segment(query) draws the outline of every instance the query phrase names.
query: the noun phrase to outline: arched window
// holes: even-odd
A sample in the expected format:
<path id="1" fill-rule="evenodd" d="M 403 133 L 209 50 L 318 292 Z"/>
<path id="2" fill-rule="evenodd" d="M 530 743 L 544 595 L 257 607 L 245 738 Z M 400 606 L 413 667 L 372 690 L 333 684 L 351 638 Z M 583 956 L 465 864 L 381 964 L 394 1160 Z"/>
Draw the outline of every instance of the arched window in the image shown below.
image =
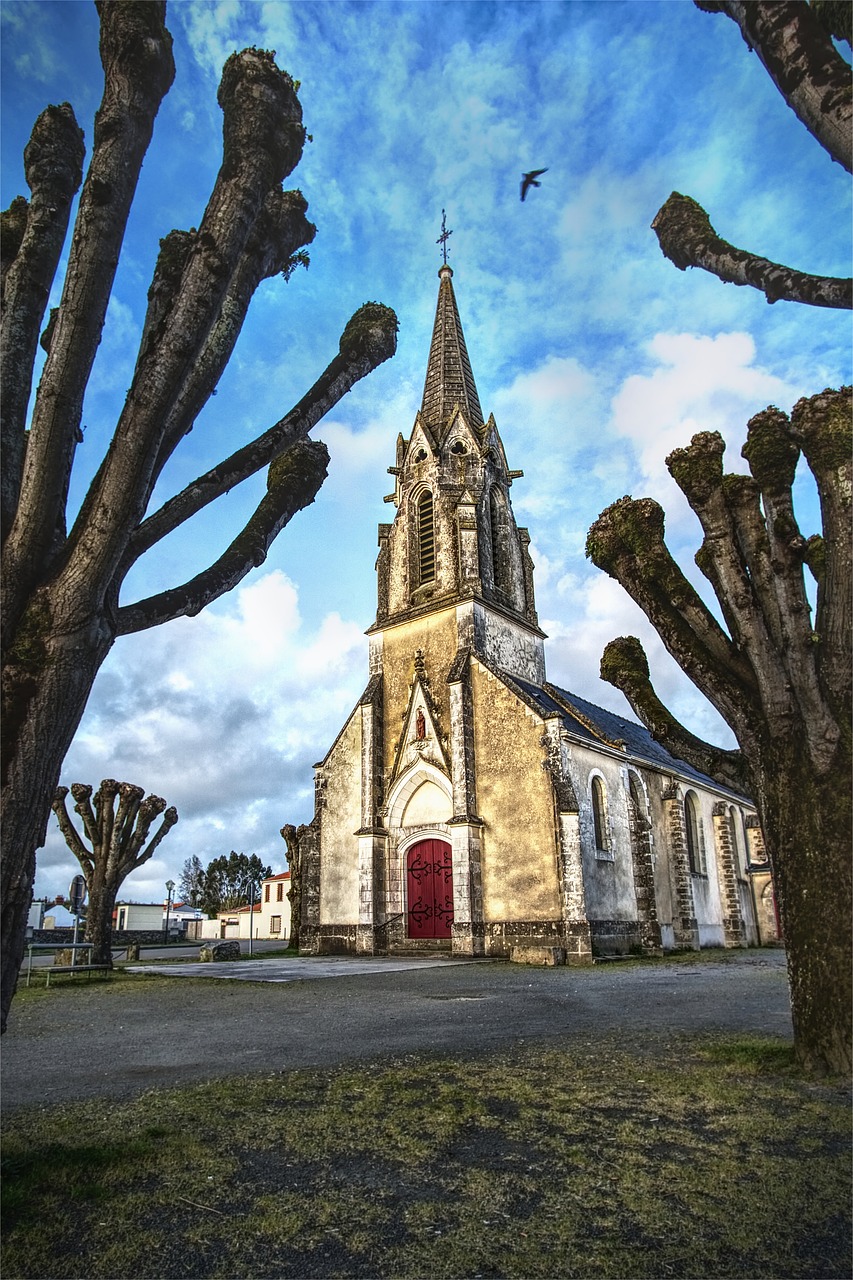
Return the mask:
<path id="1" fill-rule="evenodd" d="M 494 584 L 497 589 L 507 593 L 510 591 L 509 566 L 505 532 L 505 522 L 501 496 L 497 487 L 492 487 L 489 497 L 489 513 Z"/>
<path id="2" fill-rule="evenodd" d="M 684 817 L 688 859 L 690 869 L 693 874 L 702 875 L 706 874 L 705 849 L 697 798 L 693 792 L 688 792 L 685 797 L 684 804 Z"/>
<path id="3" fill-rule="evenodd" d="M 610 844 L 606 808 L 606 800 L 604 784 L 600 776 L 594 776 L 591 783 L 592 808 L 596 850 L 597 854 L 609 854 Z"/>
<path id="4" fill-rule="evenodd" d="M 433 500 L 429 490 L 424 490 L 417 501 L 418 561 L 419 586 L 435 580 L 435 538 Z"/>

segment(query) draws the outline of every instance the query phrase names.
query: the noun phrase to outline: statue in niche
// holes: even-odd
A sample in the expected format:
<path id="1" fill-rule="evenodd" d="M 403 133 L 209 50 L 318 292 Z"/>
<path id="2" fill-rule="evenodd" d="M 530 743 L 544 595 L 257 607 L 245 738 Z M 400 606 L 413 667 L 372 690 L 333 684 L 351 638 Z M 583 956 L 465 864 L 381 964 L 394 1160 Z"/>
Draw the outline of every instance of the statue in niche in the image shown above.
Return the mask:
<path id="1" fill-rule="evenodd" d="M 416 717 L 416 737 L 418 741 L 424 741 L 426 737 L 426 726 L 425 717 L 422 709 L 419 707 Z"/>

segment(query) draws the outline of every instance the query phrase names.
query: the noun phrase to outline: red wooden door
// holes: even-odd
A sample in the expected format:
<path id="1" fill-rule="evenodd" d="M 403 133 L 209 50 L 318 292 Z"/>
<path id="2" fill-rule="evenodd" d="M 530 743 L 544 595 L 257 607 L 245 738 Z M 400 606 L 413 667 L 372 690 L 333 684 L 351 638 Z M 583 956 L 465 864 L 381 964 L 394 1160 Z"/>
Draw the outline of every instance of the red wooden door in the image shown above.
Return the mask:
<path id="1" fill-rule="evenodd" d="M 451 845 L 439 840 L 429 839 L 418 842 L 407 853 L 407 868 L 408 936 L 412 938 L 450 938 L 453 915 L 453 895 Z"/>

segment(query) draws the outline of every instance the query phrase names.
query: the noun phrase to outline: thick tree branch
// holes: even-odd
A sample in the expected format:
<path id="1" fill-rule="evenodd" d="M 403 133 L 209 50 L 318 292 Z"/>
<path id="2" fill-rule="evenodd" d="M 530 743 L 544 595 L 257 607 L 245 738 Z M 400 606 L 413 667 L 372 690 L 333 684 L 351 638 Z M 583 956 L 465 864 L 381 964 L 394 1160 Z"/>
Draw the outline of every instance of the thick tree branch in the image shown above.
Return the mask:
<path id="1" fill-rule="evenodd" d="M 802 450 L 814 475 L 820 499 L 823 530 L 822 581 L 819 588 L 816 628 L 819 668 L 821 683 L 841 722 L 849 727 L 851 711 L 851 670 L 849 646 L 853 608 L 853 586 L 849 569 L 849 553 L 853 537 L 851 525 L 851 495 L 853 491 L 853 450 L 851 444 L 851 387 L 847 386 L 798 401 L 791 414 L 791 435 Z"/>
<path id="2" fill-rule="evenodd" d="M 101 0 L 101 58 L 105 75 L 103 99 L 95 121 L 93 156 L 81 195 L 58 319 L 34 407 L 24 464 L 20 499 L 13 527 L 7 539 L 4 572 L 7 618 L 13 626 L 22 611 L 26 594 L 41 577 L 58 532 L 64 529 L 67 489 L 80 426 L 83 398 L 100 338 L 131 201 L 159 106 L 175 75 L 170 36 L 164 27 L 165 3 L 155 0 L 141 5 L 130 0 Z"/>
<path id="3" fill-rule="evenodd" d="M 90 488 L 69 541 L 68 572 L 75 580 L 81 577 L 101 592 L 112 580 L 126 545 L 126 532 L 140 521 L 148 500 L 167 422 L 202 350 L 264 202 L 299 159 L 304 139 L 300 105 L 290 76 L 278 69 L 271 54 L 252 48 L 231 56 L 225 66 L 218 96 L 223 109 L 223 162 L 183 275 L 180 290 L 139 363 L 109 451 Z"/>
<path id="4" fill-rule="evenodd" d="M 726 446 L 719 432 L 703 432 L 694 436 L 689 447 L 672 451 L 665 463 L 702 524 L 705 538 L 695 561 L 713 587 L 735 647 L 750 663 L 765 711 L 773 723 L 792 714 L 790 691 L 778 678 L 771 632 L 755 594 L 751 577 L 738 541 L 723 487 L 722 457 Z"/>
<path id="5" fill-rule="evenodd" d="M 120 576 L 149 548 L 210 503 L 261 469 L 305 436 L 354 384 L 395 353 L 397 320 L 394 312 L 381 304 L 368 303 L 358 310 L 348 323 L 341 338 L 339 352 L 310 390 L 289 413 L 266 432 L 193 482 L 142 523 L 132 538 Z"/>
<path id="6" fill-rule="evenodd" d="M 263 563 L 274 539 L 297 511 L 312 503 L 326 475 L 329 457 L 326 447 L 321 442 L 303 441 L 293 446 L 270 465 L 267 492 L 245 527 L 223 555 L 209 568 L 180 587 L 163 592 L 118 611 L 118 634 L 125 634 L 145 629 L 182 616 L 194 616 L 210 603 L 237 585 L 251 569 Z"/>
<path id="7" fill-rule="evenodd" d="M 836 50 L 826 29 L 807 3 L 784 0 L 694 0 L 696 7 L 707 12 L 723 12 L 736 22 L 748 47 L 756 53 L 789 106 L 821 145 L 850 172 L 853 168 L 853 94 L 851 90 L 850 68 Z"/>
<path id="8" fill-rule="evenodd" d="M 636 500 L 625 497 L 607 508 L 589 530 L 585 552 L 594 563 L 621 584 L 652 622 L 672 656 L 730 724 L 746 725 L 758 693 L 750 666 L 737 651 L 672 558 L 663 540 L 664 518 L 661 508 L 651 499 Z"/>
<path id="9" fill-rule="evenodd" d="M 853 280 L 805 274 L 735 247 L 717 235 L 703 207 L 690 197 L 674 191 L 655 216 L 651 226 L 656 233 L 664 256 L 680 269 L 700 267 L 726 282 L 750 286 L 763 292 L 769 303 L 784 300 L 815 306 L 843 309 L 853 308 Z"/>
<path id="10" fill-rule="evenodd" d="M 23 196 L 17 196 L 12 201 L 8 209 L 0 213 L 0 303 L 5 301 L 5 284 L 8 273 L 20 250 L 27 227 L 29 204 Z"/>
<path id="11" fill-rule="evenodd" d="M 827 705 L 818 672 L 822 655 L 812 621 L 812 613 L 805 586 L 803 567 L 807 562 L 815 563 L 815 542 L 802 536 L 794 511 L 792 489 L 800 448 L 792 433 L 789 418 L 776 408 L 770 407 L 749 420 L 747 441 L 742 449 L 760 493 L 770 562 L 753 571 L 753 580 L 774 596 L 780 619 L 777 652 L 789 675 L 804 721 L 809 727 L 817 759 L 825 754 L 832 758 L 831 744 L 837 736 L 835 716 Z M 819 583 L 818 594 L 819 610 L 823 585 Z M 740 478 L 740 485 L 749 484 L 745 478 Z"/>
<path id="12" fill-rule="evenodd" d="M 151 488 L 182 437 L 191 431 L 196 417 L 212 394 L 230 358 L 254 293 L 262 280 L 281 273 L 289 276 L 295 265 L 297 251 L 313 240 L 317 228 L 305 218 L 307 203 L 299 191 L 284 192 L 276 190 L 268 195 L 205 343 L 197 358 L 168 419 L 163 440 L 152 478 Z M 141 351 L 146 344 L 144 334 Z"/>
<path id="13" fill-rule="evenodd" d="M 92 873 L 93 867 L 90 852 L 83 843 L 67 812 L 65 801 L 70 789 L 65 786 L 59 786 L 56 791 L 51 806 L 57 818 L 61 832 L 73 854 L 83 869 L 88 882 L 89 877 Z"/>
<path id="14" fill-rule="evenodd" d="M 741 751 L 727 751 L 705 742 L 691 734 L 674 718 L 657 696 L 651 683 L 647 659 L 640 641 L 634 637 L 619 637 L 607 645 L 602 656 L 600 668 L 601 678 L 620 690 L 654 739 L 674 756 L 741 794 L 748 794 L 749 786 L 744 759 Z"/>
<path id="15" fill-rule="evenodd" d="M 37 120 L 24 153 L 25 174 L 32 200 L 16 202 L 5 217 L 3 258 L 9 263 L 4 269 L 0 329 L 0 446 L 2 450 L 2 532 L 4 539 L 11 526 L 17 506 L 25 448 L 26 411 L 30 395 L 35 354 L 52 283 L 66 235 L 72 199 L 80 185 L 85 151 L 82 133 L 68 104 L 47 108 Z"/>

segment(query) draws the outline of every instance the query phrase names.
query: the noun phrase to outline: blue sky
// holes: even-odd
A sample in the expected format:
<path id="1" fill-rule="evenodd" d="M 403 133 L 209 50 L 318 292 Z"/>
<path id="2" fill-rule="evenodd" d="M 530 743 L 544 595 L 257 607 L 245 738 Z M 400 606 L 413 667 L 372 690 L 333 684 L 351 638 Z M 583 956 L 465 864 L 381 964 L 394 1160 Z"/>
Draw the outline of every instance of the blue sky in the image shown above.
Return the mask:
<path id="1" fill-rule="evenodd" d="M 135 900 L 159 900 L 186 858 L 245 850 L 284 870 L 280 825 L 311 818 L 312 764 L 324 754 L 367 681 L 366 629 L 374 619 L 376 526 L 394 513 L 384 502 L 397 432 L 409 433 L 421 397 L 436 297 L 442 208 L 447 210 L 455 290 L 483 409 L 494 413 L 512 466 L 526 472 L 511 490 L 517 520 L 531 529 L 540 620 L 546 632 L 549 679 L 626 715 L 622 695 L 597 679 L 600 654 L 609 638 L 633 632 L 646 643 L 658 692 L 696 733 L 728 741 L 712 710 L 678 671 L 629 597 L 583 558 L 586 530 L 602 508 L 625 493 L 658 498 L 667 511 L 668 543 L 694 582 L 698 526 L 662 463 L 697 430 L 718 429 L 726 436 L 728 469 L 746 469 L 739 453 L 749 416 L 773 402 L 788 411 L 798 398 L 851 380 L 850 314 L 779 304 L 696 271 L 679 272 L 662 257 L 649 223 L 672 189 L 695 197 L 729 241 L 809 272 L 850 275 L 850 182 L 793 116 L 729 19 L 699 12 L 689 0 L 343 3 L 172 0 L 166 20 L 175 40 L 176 83 L 162 106 L 143 171 L 86 408 L 71 498 L 79 501 L 106 445 L 130 379 L 158 242 L 171 228 L 197 226 L 219 163 L 221 127 L 216 88 L 224 58 L 246 45 L 270 48 L 297 81 L 310 143 L 286 185 L 302 189 L 318 229 L 308 270 L 261 286 L 226 377 L 162 480 L 157 502 L 273 423 L 295 403 L 330 359 L 349 315 L 368 299 L 392 305 L 400 320 L 397 356 L 357 386 L 313 432 L 331 449 L 331 472 L 315 503 L 280 535 L 265 565 L 205 614 L 119 641 L 103 668 L 63 772 L 63 782 L 129 779 L 177 805 L 180 823 L 123 890 Z M 25 191 L 21 155 L 34 119 L 48 102 L 70 101 L 89 141 L 101 89 L 97 13 L 88 0 L 2 0 L 2 207 Z M 260 478 L 228 496 L 137 565 L 125 601 L 180 582 L 215 558 L 255 505 Z M 77 867 L 53 823 L 37 871 L 37 894 L 64 892 Z M 805 475 L 796 495 L 806 532 L 816 528 L 815 498 Z M 546 166 L 542 187 L 519 202 L 520 172 Z"/>

